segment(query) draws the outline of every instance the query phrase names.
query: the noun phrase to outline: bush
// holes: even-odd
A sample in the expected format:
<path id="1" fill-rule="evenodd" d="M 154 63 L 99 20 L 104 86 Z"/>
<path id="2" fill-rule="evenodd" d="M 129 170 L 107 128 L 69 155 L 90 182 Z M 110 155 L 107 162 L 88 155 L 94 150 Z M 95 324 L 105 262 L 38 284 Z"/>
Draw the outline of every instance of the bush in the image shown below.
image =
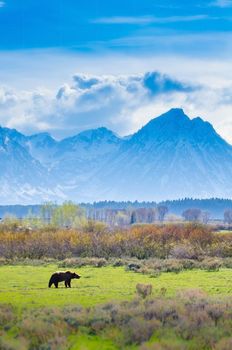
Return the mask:
<path id="1" fill-rule="evenodd" d="M 55 310 L 34 311 L 30 316 L 26 314 L 22 321 L 20 325 L 20 336 L 26 338 L 29 342 L 29 348 L 34 349 L 49 349 L 53 350 L 59 349 L 63 349 L 65 344 L 67 340 L 65 334 L 68 334 L 68 329 L 65 323 L 60 311 L 55 309 Z"/>
<path id="2" fill-rule="evenodd" d="M 141 265 L 133 263 L 131 263 L 127 265 L 127 270 L 134 271 L 138 272 L 137 271 L 141 268 Z"/>
<path id="3" fill-rule="evenodd" d="M 136 286 L 137 294 L 141 297 L 145 299 L 146 298 L 152 294 L 152 285 L 150 284 L 147 285 L 143 284 L 137 284 Z"/>
<path id="4" fill-rule="evenodd" d="M 48 226 L 27 229 L 27 226 L 18 226 L 18 222 L 11 222 L 9 223 L 0 223 L 0 256 L 6 259 L 37 259 L 50 258 L 62 260 L 74 257 L 84 258 L 85 257 L 94 257 L 107 259 L 112 258 L 117 258 L 119 259 L 123 257 L 143 259 L 156 258 L 162 259 L 170 257 L 190 259 L 197 258 L 201 255 L 208 255 L 217 254 L 224 257 L 232 256 L 232 236 L 226 235 L 217 235 L 208 228 L 204 226 L 194 224 L 148 225 L 133 226 L 127 229 L 111 229 L 101 223 L 93 222 L 88 222 L 81 228 L 77 229 L 71 228 L 67 229 Z"/>
<path id="5" fill-rule="evenodd" d="M 16 350 L 17 348 L 11 344 L 12 343 L 8 340 L 5 340 L 0 338 L 0 349 L 3 350 Z M 1 335 L 2 337 L 2 334 Z"/>
<path id="6" fill-rule="evenodd" d="M 0 328 L 1 326 L 4 330 L 8 330 L 9 327 L 14 323 L 16 318 L 15 315 L 14 311 L 11 305 L 0 304 Z"/>
<path id="7" fill-rule="evenodd" d="M 134 344 L 138 345 L 150 339 L 155 330 L 159 327 L 156 321 L 147 321 L 143 319 L 131 319 L 126 326 L 122 328 L 123 336 L 123 342 L 125 345 L 129 345 Z"/>
<path id="8" fill-rule="evenodd" d="M 218 271 L 220 268 L 222 264 L 221 265 L 221 261 L 215 258 L 214 259 L 210 258 L 212 259 L 207 259 L 203 260 L 200 266 L 201 268 L 206 270 L 209 271 Z"/>
<path id="9" fill-rule="evenodd" d="M 231 337 L 229 338 L 225 338 L 221 340 L 216 344 L 214 349 L 217 350 L 231 350 L 232 348 L 232 339 Z"/>
<path id="10" fill-rule="evenodd" d="M 1 312 L 0 317 L 0 349 L 6 350 L 27 349 L 39 349 L 62 350 L 73 347 L 69 342 L 71 335 L 79 334 L 81 340 L 81 335 L 86 334 L 92 335 L 112 341 L 114 345 L 122 349 L 141 345 L 140 350 L 153 349 L 157 350 L 161 349 L 172 350 L 207 349 L 226 350 L 231 349 L 232 344 L 230 335 L 232 331 L 231 317 L 232 303 L 231 298 L 216 300 L 209 297 L 200 290 L 189 290 L 180 292 L 176 297 L 166 298 L 163 294 L 155 298 L 136 298 L 129 302 L 109 303 L 89 308 L 84 308 L 76 306 L 62 308 L 49 308 L 25 310 L 21 313 L 7 306 L 0 305 Z M 139 290 L 146 290 L 148 285 L 140 285 Z"/>
<path id="11" fill-rule="evenodd" d="M 107 263 L 106 259 L 102 258 L 68 258 L 70 259 L 66 259 L 58 263 L 58 267 L 67 268 L 72 268 L 86 266 L 102 267 L 107 265 Z"/>
<path id="12" fill-rule="evenodd" d="M 170 256 L 171 258 L 180 259 L 195 259 L 198 257 L 198 253 L 194 250 L 193 246 L 187 242 L 183 242 L 183 243 L 175 245 L 171 250 L 170 252 Z"/>
<path id="13" fill-rule="evenodd" d="M 166 340 L 162 340 L 158 343 L 147 345 L 142 345 L 140 348 L 140 350 L 185 350 L 190 349 L 186 346 L 188 345 L 177 343 L 179 344 L 173 344 L 173 339 L 169 340 L 171 341 Z"/>

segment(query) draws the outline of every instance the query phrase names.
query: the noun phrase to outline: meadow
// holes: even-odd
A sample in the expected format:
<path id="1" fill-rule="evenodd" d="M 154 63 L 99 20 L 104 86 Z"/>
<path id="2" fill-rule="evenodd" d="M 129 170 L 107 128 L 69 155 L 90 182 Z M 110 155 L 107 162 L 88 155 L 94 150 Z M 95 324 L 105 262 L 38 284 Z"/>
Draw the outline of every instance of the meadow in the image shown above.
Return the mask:
<path id="1" fill-rule="evenodd" d="M 124 267 L 116 267 L 108 266 L 99 268 L 87 266 L 74 269 L 82 276 L 80 280 L 72 280 L 72 289 L 66 289 L 62 282 L 58 290 L 54 288 L 48 289 L 48 280 L 53 272 L 59 270 L 58 265 L 49 265 L 47 266 L 0 266 L 1 284 L 0 303 L 9 303 L 15 307 L 21 309 L 26 307 L 29 308 L 53 306 L 57 306 L 62 307 L 72 305 L 79 305 L 88 307 L 113 301 L 132 300 L 135 296 L 137 283 L 150 284 L 153 286 L 153 296 L 159 296 L 162 290 L 166 290 L 165 295 L 168 297 L 174 297 L 178 291 L 182 291 L 188 289 L 200 289 L 209 295 L 216 296 L 224 296 L 231 295 L 232 291 L 232 269 L 221 269 L 217 272 L 210 272 L 196 269 L 184 271 L 179 273 L 170 272 L 161 274 L 155 278 L 150 276 L 130 271 L 126 271 Z"/>
<path id="2" fill-rule="evenodd" d="M 168 225 L 141 225 L 128 228 L 108 228 L 100 223 L 91 222 L 79 229 L 67 229 L 50 226 L 29 228 L 13 222 L 0 225 L 0 350 L 86 350 L 90 349 L 111 350 L 137 349 L 142 350 L 193 350 L 197 349 L 216 350 L 230 350 L 232 346 L 231 334 L 232 330 L 232 236 L 230 232 L 219 234 L 209 227 L 196 224 Z M 58 270 L 71 270 L 81 275 L 81 279 L 72 281 L 72 289 L 67 289 L 62 282 L 58 289 L 47 287 L 51 274 Z"/>
<path id="3" fill-rule="evenodd" d="M 24 265 L 6 265 L 0 266 L 1 285 L 0 300 L 0 332 L 1 336 L 0 349 L 70 349 L 75 350 L 96 349 L 195 349 L 203 340 L 196 336 L 193 324 L 187 325 L 186 331 L 194 333 L 186 338 L 185 334 L 176 336 L 173 330 L 176 315 L 170 322 L 171 313 L 183 312 L 184 305 L 192 304 L 193 312 L 197 312 L 195 323 L 210 322 L 197 309 L 200 305 L 209 308 L 212 302 L 212 309 L 218 311 L 218 302 L 221 308 L 219 319 L 230 302 L 230 297 L 232 290 L 232 269 L 224 268 L 212 272 L 200 269 L 185 270 L 179 273 L 171 272 L 162 273 L 155 277 L 150 275 L 127 270 L 124 266 L 116 267 L 110 265 L 101 267 L 85 266 L 74 268 L 81 276 L 81 280 L 72 280 L 72 289 L 66 289 L 62 283 L 58 289 L 53 288 L 49 289 L 47 285 L 50 275 L 59 268 L 59 264 L 51 264 L 31 265 L 29 261 Z M 138 283 L 145 285 L 152 285 L 152 293 L 148 298 L 144 299 L 136 293 L 136 287 Z M 153 321 L 147 319 L 146 313 L 155 307 L 148 304 L 157 303 L 155 315 Z M 217 326 L 219 330 L 215 342 L 222 336 L 221 328 Z M 162 317 L 167 317 L 169 323 L 163 324 Z M 207 335 L 212 326 L 211 322 L 203 338 Z M 227 324 L 224 319 L 222 324 L 226 325 L 226 336 L 228 332 Z M 112 316 L 118 315 L 119 319 L 115 321 Z M 204 345 L 205 350 L 212 347 Z M 182 303 L 185 297 L 188 302 Z M 207 336 L 204 342 L 208 344 Z M 171 310 L 165 311 L 167 306 Z M 143 330 L 139 336 L 139 329 Z M 150 329 L 149 333 L 144 329 Z"/>

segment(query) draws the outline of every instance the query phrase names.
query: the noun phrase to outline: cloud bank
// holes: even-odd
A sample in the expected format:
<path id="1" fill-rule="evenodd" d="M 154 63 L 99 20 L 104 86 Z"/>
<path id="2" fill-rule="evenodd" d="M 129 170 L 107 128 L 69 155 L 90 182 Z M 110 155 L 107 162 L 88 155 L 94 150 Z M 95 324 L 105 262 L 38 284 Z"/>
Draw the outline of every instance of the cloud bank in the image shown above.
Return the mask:
<path id="1" fill-rule="evenodd" d="M 1 125 L 15 128 L 27 134 L 37 133 L 43 131 L 49 132 L 57 138 L 63 138 L 77 133 L 83 130 L 102 126 L 106 126 L 121 135 L 126 135 L 138 129 L 152 118 L 174 107 L 182 107 L 192 117 L 199 115 L 214 124 L 222 135 L 232 142 L 231 135 L 232 127 L 230 110 L 232 102 L 231 96 L 232 86 L 218 88 L 184 81 L 154 71 L 143 74 L 131 75 L 95 75 L 75 74 L 71 82 L 65 84 L 55 90 L 18 91 L 0 87 L 0 121 Z M 220 115 L 224 117 L 219 120 Z"/>

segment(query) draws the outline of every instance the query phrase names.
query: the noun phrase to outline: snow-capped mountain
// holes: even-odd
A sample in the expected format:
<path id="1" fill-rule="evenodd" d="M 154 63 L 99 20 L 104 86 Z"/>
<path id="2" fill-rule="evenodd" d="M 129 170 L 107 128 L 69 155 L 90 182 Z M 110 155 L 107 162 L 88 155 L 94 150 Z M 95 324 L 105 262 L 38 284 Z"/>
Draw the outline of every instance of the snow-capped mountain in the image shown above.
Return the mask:
<path id="1" fill-rule="evenodd" d="M 107 192 L 107 199 L 114 198 L 121 200 L 126 197 L 132 200 L 140 199 L 153 200 L 162 200 L 165 198 L 173 199 L 183 197 L 197 197 L 201 198 L 214 197 L 232 197 L 232 186 L 230 183 L 232 172 L 232 147 L 221 138 L 209 123 L 205 122 L 200 118 L 190 120 L 181 109 L 173 109 L 165 114 L 152 120 L 145 126 L 135 134 L 122 147 L 115 158 L 109 165 L 103 179 L 103 183 L 107 184 L 107 179 L 111 179 L 109 185 Z M 123 167 L 118 165 L 123 163 Z M 112 185 L 116 182 L 116 186 Z"/>
<path id="2" fill-rule="evenodd" d="M 31 201 L 41 201 L 41 198 L 56 198 L 55 191 L 52 193 L 47 170 L 41 163 L 30 154 L 26 146 L 26 137 L 15 130 L 11 130 L 6 128 L 0 128 L 0 203 L 30 203 Z"/>
<path id="3" fill-rule="evenodd" d="M 129 137 L 120 138 L 111 131 L 105 128 L 84 131 L 77 135 L 57 142 L 48 133 L 26 136 L 14 130 L 0 127 L 0 204 L 31 203 L 39 203 L 48 199 L 60 201 L 67 199 L 71 199 L 77 202 L 84 201 L 105 200 L 154 200 L 173 199 L 183 197 L 197 197 L 201 198 L 214 197 L 232 197 L 232 147 L 217 134 L 212 125 L 198 117 L 192 120 L 180 109 L 173 109 L 159 117 L 153 119 L 137 132 Z"/>

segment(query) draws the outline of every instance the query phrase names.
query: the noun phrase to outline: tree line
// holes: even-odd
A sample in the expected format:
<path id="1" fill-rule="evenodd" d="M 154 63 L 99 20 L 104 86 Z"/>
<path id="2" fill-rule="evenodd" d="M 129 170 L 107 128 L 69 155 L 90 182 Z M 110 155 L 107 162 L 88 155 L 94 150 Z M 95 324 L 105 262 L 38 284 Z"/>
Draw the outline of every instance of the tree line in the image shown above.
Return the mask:
<path id="1" fill-rule="evenodd" d="M 22 221 L 32 227 L 46 225 L 50 225 L 56 227 L 70 228 L 81 227 L 89 221 L 102 222 L 112 226 L 117 226 L 121 227 L 144 223 L 148 224 L 168 222 L 180 222 L 184 221 L 189 222 L 199 222 L 207 224 L 212 220 L 212 215 L 210 211 L 202 210 L 199 208 L 189 208 L 183 211 L 181 215 L 178 216 L 169 211 L 168 206 L 163 205 L 159 205 L 155 207 L 151 207 L 137 208 L 129 207 L 125 209 L 120 209 L 87 207 L 85 208 L 70 201 L 66 201 L 61 205 L 51 202 L 47 202 L 40 206 L 39 211 L 35 213 L 30 210 Z M 224 224 L 232 224 L 232 208 L 224 210 Z M 7 215 L 4 219 L 11 218 L 11 222 L 13 217 Z"/>

